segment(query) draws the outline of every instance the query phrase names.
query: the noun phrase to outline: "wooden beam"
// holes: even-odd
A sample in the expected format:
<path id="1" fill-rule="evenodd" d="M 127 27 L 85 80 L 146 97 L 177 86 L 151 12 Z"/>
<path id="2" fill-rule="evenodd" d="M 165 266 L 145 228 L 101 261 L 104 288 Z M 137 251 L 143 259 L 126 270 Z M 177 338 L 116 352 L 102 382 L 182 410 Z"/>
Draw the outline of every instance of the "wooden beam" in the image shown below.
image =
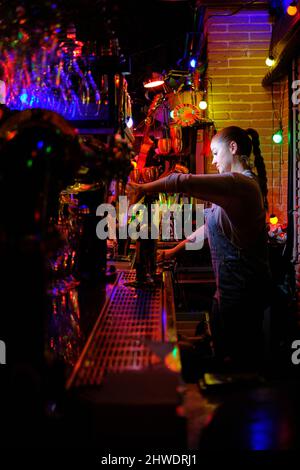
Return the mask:
<path id="1" fill-rule="evenodd" d="M 272 55 L 276 61 L 274 65 L 262 80 L 262 86 L 270 86 L 274 81 L 278 80 L 287 75 L 289 67 L 293 58 L 294 58 L 299 54 L 300 32 L 300 15 L 293 17 L 286 15 L 274 24 L 270 48 L 270 55 Z"/>

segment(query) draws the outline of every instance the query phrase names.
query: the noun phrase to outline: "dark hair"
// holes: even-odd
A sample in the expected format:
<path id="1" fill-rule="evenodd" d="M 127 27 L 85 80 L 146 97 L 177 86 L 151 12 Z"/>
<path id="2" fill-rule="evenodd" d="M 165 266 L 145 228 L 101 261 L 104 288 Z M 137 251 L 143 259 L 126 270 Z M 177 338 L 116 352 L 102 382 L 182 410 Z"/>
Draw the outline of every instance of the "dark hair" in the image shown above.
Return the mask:
<path id="1" fill-rule="evenodd" d="M 257 171 L 258 180 L 263 197 L 265 209 L 268 210 L 267 194 L 268 194 L 266 170 L 264 160 L 261 153 L 259 135 L 257 131 L 251 128 L 245 130 L 237 126 L 228 126 L 219 131 L 216 136 L 220 138 L 229 144 L 232 140 L 236 142 L 239 155 L 244 156 L 249 159 L 252 150 L 254 157 L 254 165 Z"/>
<path id="2" fill-rule="evenodd" d="M 257 131 L 249 127 L 246 131 L 251 137 L 252 141 L 252 151 L 255 157 L 254 162 L 255 167 L 257 171 L 258 180 L 263 196 L 265 209 L 268 210 L 268 206 L 267 193 L 268 195 L 267 178 L 266 169 L 263 157 L 261 153 L 259 135 Z"/>

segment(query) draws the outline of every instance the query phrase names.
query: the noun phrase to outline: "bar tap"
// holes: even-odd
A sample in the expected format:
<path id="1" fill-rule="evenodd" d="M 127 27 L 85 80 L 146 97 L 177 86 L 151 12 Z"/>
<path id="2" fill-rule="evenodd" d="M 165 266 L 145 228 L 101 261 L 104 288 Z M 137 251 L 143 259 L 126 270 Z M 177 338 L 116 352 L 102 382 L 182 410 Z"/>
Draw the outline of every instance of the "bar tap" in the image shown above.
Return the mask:
<path id="1" fill-rule="evenodd" d="M 155 281 L 156 269 L 156 260 L 157 238 L 152 238 L 151 230 L 151 226 L 153 205 L 157 199 L 157 195 L 145 195 L 137 204 L 142 203 L 146 209 L 147 217 L 147 228 L 148 232 L 146 238 L 139 237 L 136 241 L 136 247 L 135 256 L 132 264 L 136 272 L 136 281 L 133 282 L 134 285 L 153 285 Z M 150 167 L 145 167 L 141 170 L 135 169 L 129 175 L 130 180 L 134 182 L 150 182 L 157 179 L 159 171 L 158 167 L 152 166 Z"/>

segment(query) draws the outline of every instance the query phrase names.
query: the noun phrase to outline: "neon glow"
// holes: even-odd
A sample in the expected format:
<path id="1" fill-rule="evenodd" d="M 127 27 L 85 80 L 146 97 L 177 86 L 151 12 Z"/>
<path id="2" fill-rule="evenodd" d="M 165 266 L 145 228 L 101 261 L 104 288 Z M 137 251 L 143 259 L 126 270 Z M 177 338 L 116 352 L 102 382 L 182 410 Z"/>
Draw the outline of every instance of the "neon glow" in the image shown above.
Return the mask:
<path id="1" fill-rule="evenodd" d="M 26 104 L 27 103 L 28 95 L 26 92 L 23 92 L 20 96 L 20 100 L 22 104 Z"/>
<path id="2" fill-rule="evenodd" d="M 157 80 L 144 84 L 145 89 L 146 88 L 154 88 L 160 86 L 164 84 L 164 80 Z"/>
<path id="3" fill-rule="evenodd" d="M 197 67 L 196 66 L 196 60 L 195 59 L 191 59 L 190 62 L 190 66 L 193 68 Z"/>
<path id="4" fill-rule="evenodd" d="M 4 79 L 6 87 L 5 103 L 10 109 L 21 110 L 32 108 L 40 108 L 52 110 L 57 112 L 67 119 L 97 119 L 102 111 L 101 93 L 93 77 L 91 69 L 93 65 L 93 57 L 82 57 L 82 51 L 83 43 L 76 40 L 76 33 L 70 38 L 68 43 L 59 41 L 58 35 L 60 30 L 60 24 L 56 24 L 54 30 L 45 32 L 39 46 L 28 45 L 28 49 L 9 45 L 2 52 L 2 66 L 4 70 Z M 30 38 L 25 38 L 21 31 L 18 35 L 19 42 L 29 42 Z"/>
<path id="5" fill-rule="evenodd" d="M 201 102 L 200 100 L 199 107 L 202 111 L 203 110 L 207 109 L 208 105 L 206 101 L 202 100 Z"/>
<path id="6" fill-rule="evenodd" d="M 249 427 L 247 430 L 249 433 L 250 446 L 251 450 L 258 451 L 264 451 L 272 449 L 272 444 L 274 437 L 274 423 L 271 415 L 269 410 L 258 409 L 252 411 L 249 420 Z"/>
<path id="7" fill-rule="evenodd" d="M 128 128 L 132 128 L 133 124 L 133 121 L 131 117 L 127 120 L 127 126 Z"/>
<path id="8" fill-rule="evenodd" d="M 291 16 L 295 16 L 296 15 L 298 11 L 297 7 L 297 3 L 296 1 L 292 1 L 288 7 L 287 10 L 287 14 Z"/>
<path id="9" fill-rule="evenodd" d="M 273 142 L 277 144 L 281 144 L 283 141 L 283 134 L 282 129 L 280 129 L 274 133 L 272 137 Z"/>
<path id="10" fill-rule="evenodd" d="M 273 57 L 271 56 L 267 57 L 267 58 L 265 62 L 268 67 L 272 67 L 275 63 L 275 61 Z"/>
<path id="11" fill-rule="evenodd" d="M 272 214 L 271 213 L 270 218 L 269 220 L 272 225 L 276 225 L 278 222 L 278 217 L 276 215 Z"/>
<path id="12" fill-rule="evenodd" d="M 11 140 L 16 136 L 17 132 L 18 131 L 8 131 L 6 134 L 6 139 L 7 141 Z"/>

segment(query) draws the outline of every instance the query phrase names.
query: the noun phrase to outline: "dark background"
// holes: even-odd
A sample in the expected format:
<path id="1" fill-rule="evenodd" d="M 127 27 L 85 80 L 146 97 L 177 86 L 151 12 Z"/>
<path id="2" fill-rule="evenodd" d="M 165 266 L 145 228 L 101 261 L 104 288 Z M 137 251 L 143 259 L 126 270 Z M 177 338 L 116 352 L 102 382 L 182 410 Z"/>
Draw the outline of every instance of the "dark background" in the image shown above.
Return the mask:
<path id="1" fill-rule="evenodd" d="M 144 78 L 153 71 L 162 72 L 174 69 L 182 69 L 182 62 L 186 49 L 187 33 L 192 31 L 196 28 L 195 1 L 179 0 L 139 0 L 129 0 L 125 1 L 117 0 L 75 0 L 70 11 L 70 20 L 76 24 L 78 39 L 85 41 L 95 41 L 99 44 L 103 44 L 110 38 L 118 38 L 120 48 L 120 52 L 129 63 L 131 74 L 126 76 L 129 92 L 133 102 L 134 114 L 140 115 L 140 111 L 147 102 L 143 85 Z"/>

